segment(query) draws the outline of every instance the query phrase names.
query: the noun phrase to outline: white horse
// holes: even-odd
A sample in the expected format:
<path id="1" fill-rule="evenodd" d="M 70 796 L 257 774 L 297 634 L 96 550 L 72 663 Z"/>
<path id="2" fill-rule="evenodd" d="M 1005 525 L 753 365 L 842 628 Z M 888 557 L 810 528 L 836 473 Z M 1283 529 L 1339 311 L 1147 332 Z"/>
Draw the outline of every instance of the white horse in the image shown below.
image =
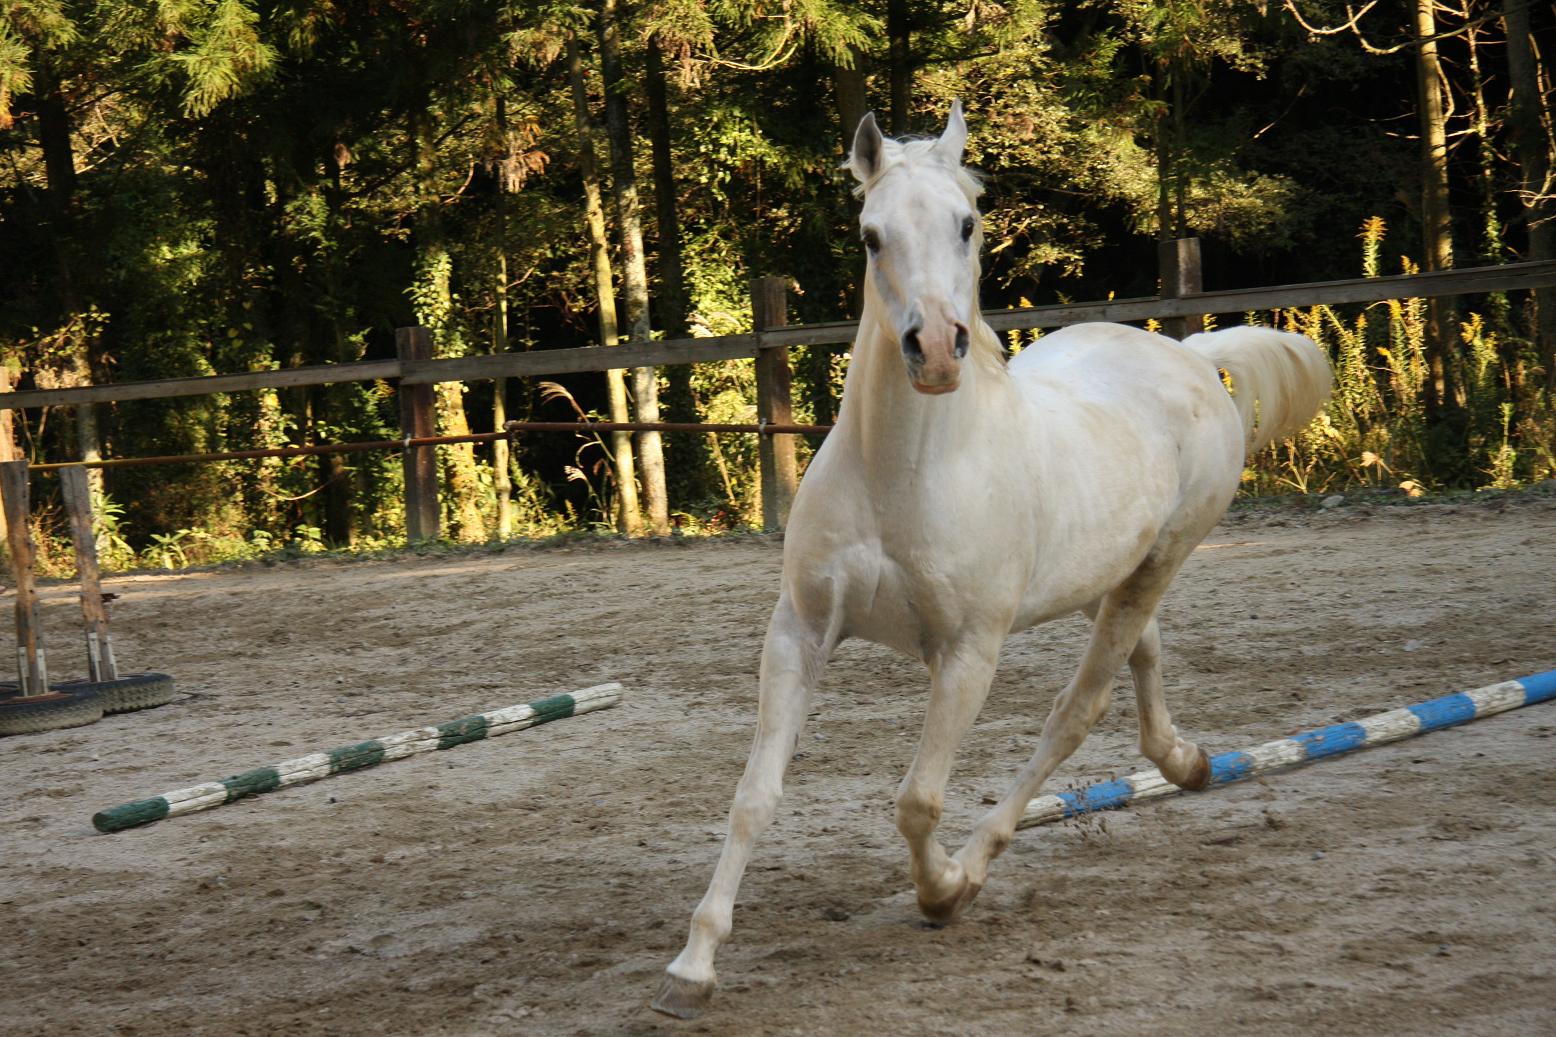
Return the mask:
<path id="1" fill-rule="evenodd" d="M 1204 787 L 1210 775 L 1206 753 L 1176 733 L 1162 696 L 1156 609 L 1175 572 L 1225 511 L 1238 485 L 1247 451 L 1295 432 L 1315 415 L 1330 391 L 1330 369 L 1323 351 L 1302 336 L 1246 326 L 1175 340 L 1122 325 L 1086 324 L 1052 333 L 1008 362 L 995 333 L 979 318 L 979 184 L 961 165 L 967 130 L 958 101 L 939 139 L 899 141 L 883 138 L 871 113 L 858 128 L 849 162 L 863 199 L 860 227 L 868 254 L 864 309 L 835 429 L 814 458 L 794 502 L 784 548 L 782 587 L 762 652 L 756 737 L 731 809 L 728 832 L 711 884 L 692 917 L 688 943 L 671 965 L 652 1007 L 683 1019 L 700 1014 L 715 987 L 714 954 L 731 930 L 733 902 L 755 839 L 773 816 L 814 688 L 833 650 L 844 638 L 864 638 L 899 650 L 927 664 L 931 689 L 920 745 L 896 797 L 896 824 L 908 845 L 919 907 L 934 922 L 949 922 L 973 900 L 1041 783 L 1075 750 L 1108 706 L 1113 677 L 1127 660 L 1137 693 L 1141 750 L 1168 779 L 1190 790 Z M 1092 633 L 1077 673 L 1058 694 L 1030 761 L 953 857 L 935 839 L 953 754 L 981 709 L 1006 635 L 1078 610 L 1093 619 Z M 1235 400 L 1224 387 L 1217 368 L 1231 374 Z"/>

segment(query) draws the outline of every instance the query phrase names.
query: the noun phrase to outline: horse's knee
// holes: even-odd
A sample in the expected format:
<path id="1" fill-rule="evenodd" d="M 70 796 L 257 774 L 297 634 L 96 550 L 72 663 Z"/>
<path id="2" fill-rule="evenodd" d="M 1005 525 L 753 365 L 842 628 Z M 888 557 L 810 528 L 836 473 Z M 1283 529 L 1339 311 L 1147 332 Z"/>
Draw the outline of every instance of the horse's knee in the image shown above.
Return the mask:
<path id="1" fill-rule="evenodd" d="M 773 787 L 741 788 L 736 795 L 730 811 L 731 834 L 736 838 L 752 838 L 765 827 L 775 811 L 781 798 L 781 788 Z"/>

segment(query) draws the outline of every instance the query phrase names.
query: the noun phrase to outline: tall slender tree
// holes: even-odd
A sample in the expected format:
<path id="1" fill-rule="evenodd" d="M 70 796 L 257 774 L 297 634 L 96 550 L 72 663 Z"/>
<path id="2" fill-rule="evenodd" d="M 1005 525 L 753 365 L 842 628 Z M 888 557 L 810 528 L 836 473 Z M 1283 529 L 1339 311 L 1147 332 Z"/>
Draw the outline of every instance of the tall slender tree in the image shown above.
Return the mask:
<path id="1" fill-rule="evenodd" d="M 618 320 L 600 177 L 593 142 L 594 127 L 580 52 L 575 34 L 569 33 L 566 44 L 566 57 L 578 144 L 578 163 L 585 196 L 585 220 L 590 244 L 591 268 L 597 311 L 600 344 L 606 348 L 619 345 Z M 618 531 L 629 536 L 640 535 L 643 527 L 634 462 L 632 433 L 620 429 L 611 433 L 613 470 L 617 489 L 616 522 Z M 610 421 L 627 424 L 631 417 L 623 370 L 616 368 L 605 371 Z"/>
<path id="2" fill-rule="evenodd" d="M 617 0 L 601 0 L 598 25 L 602 82 L 604 87 L 607 130 L 611 155 L 612 189 L 616 204 L 629 341 L 643 344 L 651 340 L 651 320 L 632 134 L 628 109 L 627 82 L 622 71 L 621 28 L 623 13 Z M 657 430 L 638 433 L 638 450 L 650 528 L 655 535 L 668 535 L 670 528 L 662 436 Z M 633 368 L 633 390 L 636 415 L 641 423 L 659 422 L 657 371 L 654 367 Z"/>
<path id="3" fill-rule="evenodd" d="M 1519 195 L 1530 260 L 1556 260 L 1556 181 L 1552 178 L 1556 164 L 1556 137 L 1553 133 L 1550 99 L 1550 73 L 1548 65 L 1543 70 L 1535 50 L 1535 36 L 1529 0 L 1503 0 L 1502 9 L 1507 41 L 1507 57 L 1510 86 L 1509 138 L 1521 177 Z M 1551 393 L 1556 394 L 1556 288 L 1535 289 L 1536 331 Z"/>
<path id="4" fill-rule="evenodd" d="M 1420 161 L 1424 268 L 1430 271 L 1451 269 L 1454 264 L 1453 234 L 1449 204 L 1448 153 L 1442 70 L 1437 39 L 1436 0 L 1413 0 L 1413 20 L 1415 39 L 1415 66 L 1421 148 Z M 1451 405 L 1447 356 L 1455 337 L 1455 301 L 1447 296 L 1429 299 L 1430 325 L 1427 356 L 1430 373 L 1426 402 L 1429 413 L 1440 414 Z"/>

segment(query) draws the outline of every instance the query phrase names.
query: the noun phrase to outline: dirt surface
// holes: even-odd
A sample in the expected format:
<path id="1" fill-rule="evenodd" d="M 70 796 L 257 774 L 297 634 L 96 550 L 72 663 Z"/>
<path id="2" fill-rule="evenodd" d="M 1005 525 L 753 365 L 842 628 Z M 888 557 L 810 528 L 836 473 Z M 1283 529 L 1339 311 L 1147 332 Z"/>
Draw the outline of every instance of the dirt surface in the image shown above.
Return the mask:
<path id="1" fill-rule="evenodd" d="M 656 1017 L 645 1006 L 708 880 L 752 729 L 757 653 L 779 579 L 780 542 L 749 539 L 579 546 L 117 578 L 116 633 L 124 668 L 169 671 L 186 694 L 177 703 L 74 730 L 0 740 L 0 1031 L 7 1035 L 1096 1034 L 1545 1034 L 1556 1032 L 1556 705 L 1538 706 L 1218 790 L 1020 833 L 967 917 L 944 930 L 920 924 L 890 806 L 921 723 L 927 683 L 920 666 L 865 643 L 844 644 L 827 674 L 781 809 L 745 880 L 712 1011 L 690 1025 Z M 1216 752 L 1555 667 L 1556 499 L 1534 496 L 1479 504 L 1265 510 L 1231 515 L 1187 564 L 1162 611 L 1168 699 L 1185 734 Z M 338 777 L 112 836 L 92 831 L 93 811 L 298 755 L 613 679 L 629 688 L 625 705 L 534 730 Z M 989 702 L 952 778 L 943 832 L 953 846 L 1029 753 L 1052 696 L 1077 663 L 1087 626 L 1077 618 L 1011 637 Z M 1132 696 L 1122 675 L 1113 710 L 1047 791 L 1139 770 Z M 45 590 L 45 623 L 55 677 L 77 675 L 74 589 Z"/>

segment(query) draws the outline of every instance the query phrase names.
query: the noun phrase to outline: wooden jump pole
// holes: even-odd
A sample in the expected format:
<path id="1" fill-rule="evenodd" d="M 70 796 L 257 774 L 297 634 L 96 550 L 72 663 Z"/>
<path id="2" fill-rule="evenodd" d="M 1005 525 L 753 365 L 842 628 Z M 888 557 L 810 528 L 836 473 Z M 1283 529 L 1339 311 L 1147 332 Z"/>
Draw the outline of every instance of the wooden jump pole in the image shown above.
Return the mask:
<path id="1" fill-rule="evenodd" d="M 15 608 L 19 686 L 19 694 L 23 697 L 48 694 L 49 689 L 46 663 L 38 619 L 34 572 L 34 545 L 31 537 L 28 462 L 24 460 L 0 461 L 0 494 L 6 519 L 8 543 L 17 597 Z"/>
<path id="2" fill-rule="evenodd" d="M 618 705 L 625 693 L 621 684 L 612 682 L 431 726 L 418 728 L 246 771 L 225 779 L 168 792 L 160 796 L 125 803 L 96 813 L 91 820 L 98 830 L 108 834 L 175 816 L 211 809 L 241 799 L 426 752 L 442 750 Z"/>
<path id="3" fill-rule="evenodd" d="M 1211 786 L 1233 783 L 1270 770 L 1408 738 L 1540 702 L 1556 699 L 1556 669 L 1460 693 L 1451 694 L 1355 721 L 1313 729 L 1244 750 L 1227 752 L 1211 757 Z M 1100 810 L 1116 809 L 1139 802 L 1174 795 L 1182 791 L 1154 769 L 1111 781 L 1094 784 L 1077 791 L 1037 797 L 1030 801 L 1017 828 L 1025 828 Z"/>
<path id="4" fill-rule="evenodd" d="M 88 657 L 89 679 L 94 682 L 118 680 L 118 675 L 101 587 L 100 572 L 95 539 L 89 478 L 84 467 L 61 468 L 59 475 L 62 494 L 67 509 L 77 566 Z"/>

